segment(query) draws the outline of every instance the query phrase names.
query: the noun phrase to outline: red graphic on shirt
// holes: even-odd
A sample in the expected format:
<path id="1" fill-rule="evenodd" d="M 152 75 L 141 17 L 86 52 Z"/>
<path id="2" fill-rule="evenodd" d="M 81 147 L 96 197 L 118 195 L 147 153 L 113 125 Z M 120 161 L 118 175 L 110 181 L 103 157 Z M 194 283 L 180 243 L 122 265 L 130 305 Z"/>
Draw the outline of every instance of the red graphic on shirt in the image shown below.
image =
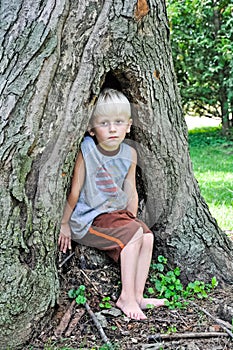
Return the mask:
<path id="1" fill-rule="evenodd" d="M 110 195 L 111 196 L 116 196 L 117 191 L 117 187 L 112 177 L 105 167 L 100 167 L 97 171 L 96 178 L 96 182 L 97 188 L 101 191 Z"/>

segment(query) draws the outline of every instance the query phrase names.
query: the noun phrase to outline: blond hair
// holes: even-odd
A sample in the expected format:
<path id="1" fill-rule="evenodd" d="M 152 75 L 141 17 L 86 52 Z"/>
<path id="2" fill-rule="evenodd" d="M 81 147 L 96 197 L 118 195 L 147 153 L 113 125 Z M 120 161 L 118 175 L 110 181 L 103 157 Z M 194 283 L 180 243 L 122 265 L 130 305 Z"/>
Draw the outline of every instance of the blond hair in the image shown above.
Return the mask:
<path id="1" fill-rule="evenodd" d="M 125 95 L 121 92 L 120 91 L 109 88 L 105 88 L 100 94 L 99 96 L 94 110 L 89 123 L 90 126 L 93 126 L 93 122 L 96 117 L 101 116 L 111 117 L 112 116 L 125 116 L 129 118 L 131 117 L 131 111 L 130 104 L 128 100 Z"/>

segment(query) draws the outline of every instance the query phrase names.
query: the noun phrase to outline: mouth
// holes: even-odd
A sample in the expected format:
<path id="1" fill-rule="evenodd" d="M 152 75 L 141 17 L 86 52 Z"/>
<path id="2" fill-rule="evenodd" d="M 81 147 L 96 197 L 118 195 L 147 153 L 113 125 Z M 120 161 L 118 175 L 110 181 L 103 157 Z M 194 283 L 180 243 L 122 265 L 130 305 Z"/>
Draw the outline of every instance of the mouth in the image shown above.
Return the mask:
<path id="1" fill-rule="evenodd" d="M 112 136 L 112 137 L 107 138 L 109 139 L 118 139 L 118 137 L 116 136 Z"/>

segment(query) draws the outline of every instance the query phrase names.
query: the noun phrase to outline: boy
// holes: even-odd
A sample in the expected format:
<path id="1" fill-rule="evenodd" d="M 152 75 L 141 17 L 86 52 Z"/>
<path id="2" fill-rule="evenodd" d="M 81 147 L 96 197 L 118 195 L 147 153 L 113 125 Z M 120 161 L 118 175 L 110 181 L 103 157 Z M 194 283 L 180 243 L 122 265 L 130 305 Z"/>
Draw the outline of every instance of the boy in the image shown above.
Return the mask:
<path id="1" fill-rule="evenodd" d="M 78 243 L 104 250 L 117 262 L 120 256 L 121 268 L 122 291 L 116 304 L 130 319 L 143 320 L 147 318 L 143 311 L 149 303 L 157 307 L 164 305 L 164 299 L 142 298 L 151 260 L 153 245 L 153 234 L 143 222 L 136 218 L 138 205 L 138 197 L 136 189 L 135 174 L 137 159 L 136 151 L 131 147 L 123 142 L 132 124 L 130 104 L 126 97 L 121 92 L 111 89 L 105 89 L 99 97 L 88 128 L 90 136 L 85 137 L 75 164 L 71 190 L 64 211 L 58 243 L 61 251 L 66 252 L 67 248 L 71 250 L 71 238 Z"/>

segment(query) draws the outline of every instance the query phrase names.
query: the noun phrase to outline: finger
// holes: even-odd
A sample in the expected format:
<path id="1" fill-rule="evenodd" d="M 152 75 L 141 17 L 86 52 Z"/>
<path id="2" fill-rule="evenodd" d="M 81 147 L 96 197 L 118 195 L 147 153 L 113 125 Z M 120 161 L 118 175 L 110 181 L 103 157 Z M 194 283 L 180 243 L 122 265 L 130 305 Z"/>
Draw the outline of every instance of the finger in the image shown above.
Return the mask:
<path id="1" fill-rule="evenodd" d="M 60 231 L 59 237 L 58 240 L 58 245 L 61 245 L 62 244 L 65 237 L 63 233 Z"/>
<path id="2" fill-rule="evenodd" d="M 66 246 L 66 243 L 64 237 L 61 237 L 60 250 L 61 252 L 66 253 L 66 248 L 67 250 Z"/>
<path id="3" fill-rule="evenodd" d="M 69 238 L 69 249 L 71 250 L 72 249 L 71 242 L 71 238 Z"/>
<path id="4" fill-rule="evenodd" d="M 63 253 L 66 253 L 69 246 L 69 239 L 66 237 L 64 240 L 64 244 Z"/>
<path id="5" fill-rule="evenodd" d="M 64 247 L 64 243 L 62 237 L 60 241 L 60 246 L 59 246 L 61 253 L 63 251 Z"/>

